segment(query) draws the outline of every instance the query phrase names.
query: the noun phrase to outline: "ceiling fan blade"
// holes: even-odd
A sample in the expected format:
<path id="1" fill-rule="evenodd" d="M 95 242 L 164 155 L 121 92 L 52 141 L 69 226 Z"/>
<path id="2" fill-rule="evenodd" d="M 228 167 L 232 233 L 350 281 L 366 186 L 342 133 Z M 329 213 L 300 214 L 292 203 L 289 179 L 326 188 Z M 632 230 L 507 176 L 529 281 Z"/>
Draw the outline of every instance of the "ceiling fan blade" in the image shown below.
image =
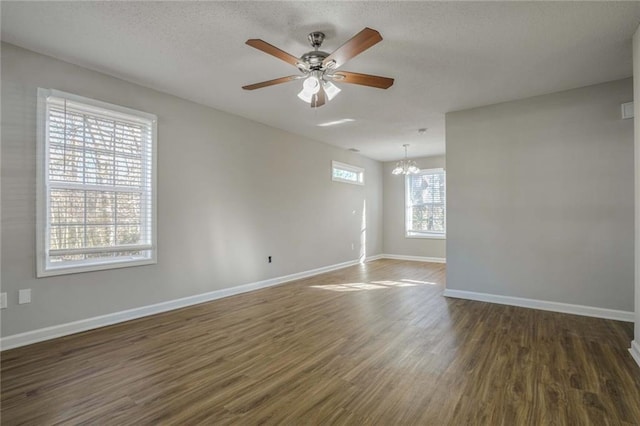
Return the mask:
<path id="1" fill-rule="evenodd" d="M 326 58 L 323 61 L 323 65 L 327 66 L 330 62 L 335 61 L 335 65 L 331 68 L 338 68 L 346 62 L 374 45 L 382 40 L 382 37 L 379 32 L 367 27 L 361 31 L 337 49 Z"/>
<path id="2" fill-rule="evenodd" d="M 325 88 L 320 87 L 320 90 L 314 95 L 310 104 L 311 107 L 314 108 L 320 107 L 324 105 L 326 101 L 326 95 L 324 89 Z"/>
<path id="3" fill-rule="evenodd" d="M 260 39 L 250 39 L 246 41 L 247 46 L 248 45 L 264 52 L 277 58 L 296 66 L 300 63 L 299 59 L 288 53 Z"/>
<path id="4" fill-rule="evenodd" d="M 363 74 L 345 71 L 338 71 L 333 75 L 334 81 L 345 83 L 355 84 L 384 89 L 391 87 L 394 83 L 394 79 L 390 78 L 366 74 Z"/>
<path id="5" fill-rule="evenodd" d="M 286 76 L 288 77 L 283 77 L 271 80 L 261 82 L 241 87 L 245 90 L 253 90 L 274 85 L 284 83 L 289 81 L 296 80 L 300 78 L 300 76 Z"/>

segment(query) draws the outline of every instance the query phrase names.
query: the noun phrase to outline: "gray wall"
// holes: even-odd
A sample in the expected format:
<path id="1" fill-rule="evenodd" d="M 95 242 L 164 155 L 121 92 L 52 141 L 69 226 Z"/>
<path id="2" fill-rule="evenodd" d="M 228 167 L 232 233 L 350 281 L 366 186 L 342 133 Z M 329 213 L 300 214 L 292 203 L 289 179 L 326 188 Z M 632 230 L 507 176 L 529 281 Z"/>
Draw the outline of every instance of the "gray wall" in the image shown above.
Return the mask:
<path id="1" fill-rule="evenodd" d="M 2 290 L 9 293 L 9 307 L 1 312 L 3 336 L 271 278 L 356 259 L 359 255 L 361 219 L 365 200 L 367 224 L 366 255 L 382 253 L 382 164 L 364 157 L 95 72 L 9 45 L 2 44 L 2 192 Z M 158 115 L 158 264 L 37 279 L 35 278 L 36 90 L 38 86 L 57 89 L 153 113 Z M 330 181 L 331 159 L 365 167 L 365 187 Z M 32 288 L 33 303 L 17 306 L 17 291 L 22 288 Z M 267 255 L 272 255 L 275 263 L 267 264 Z"/>
<path id="2" fill-rule="evenodd" d="M 444 258 L 446 257 L 446 240 L 442 239 L 410 238 L 405 237 L 405 195 L 404 176 L 397 176 L 390 174 L 397 161 L 384 163 L 383 178 L 384 198 L 383 231 L 383 252 L 388 254 Z M 445 156 L 436 156 L 414 159 L 420 169 L 445 168 Z"/>
<path id="3" fill-rule="evenodd" d="M 517 101 L 446 114 L 448 222 L 447 249 L 447 288 L 560 302 L 628 311 L 633 311 L 634 253 L 634 171 L 633 120 L 621 120 L 620 104 L 633 99 L 631 78 Z"/>

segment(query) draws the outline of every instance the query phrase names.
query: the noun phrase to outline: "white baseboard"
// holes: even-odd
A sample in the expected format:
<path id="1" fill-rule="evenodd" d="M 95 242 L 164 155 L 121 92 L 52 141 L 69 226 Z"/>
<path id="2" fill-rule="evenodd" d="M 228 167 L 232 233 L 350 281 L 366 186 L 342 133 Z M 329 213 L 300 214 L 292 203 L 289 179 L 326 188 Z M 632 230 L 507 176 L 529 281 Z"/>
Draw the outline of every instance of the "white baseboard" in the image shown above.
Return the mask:
<path id="1" fill-rule="evenodd" d="M 277 285 L 296 280 L 344 268 L 358 264 L 358 259 L 328 266 L 270 279 L 191 296 L 127 310 L 67 323 L 0 338 L 0 351 L 6 350 L 39 342 L 69 335 L 160 313 L 239 294 Z"/>
<path id="2" fill-rule="evenodd" d="M 384 255 L 383 254 L 379 254 L 377 255 L 366 257 L 365 262 L 375 261 L 376 260 L 383 259 L 384 257 Z"/>
<path id="3" fill-rule="evenodd" d="M 638 365 L 639 367 L 640 365 L 640 343 L 635 340 L 631 342 L 631 347 L 629 350 L 632 356 Z"/>
<path id="4" fill-rule="evenodd" d="M 438 263 L 446 263 L 446 258 L 431 257 L 415 256 L 404 255 L 388 254 L 381 254 L 380 258 L 400 260 L 415 261 L 425 262 Z"/>
<path id="5" fill-rule="evenodd" d="M 634 312 L 609 309 L 541 300 L 490 294 L 451 289 L 444 289 L 444 296 L 448 297 L 472 300 L 485 302 L 529 308 L 600 318 L 629 322 L 634 322 L 635 318 Z"/>

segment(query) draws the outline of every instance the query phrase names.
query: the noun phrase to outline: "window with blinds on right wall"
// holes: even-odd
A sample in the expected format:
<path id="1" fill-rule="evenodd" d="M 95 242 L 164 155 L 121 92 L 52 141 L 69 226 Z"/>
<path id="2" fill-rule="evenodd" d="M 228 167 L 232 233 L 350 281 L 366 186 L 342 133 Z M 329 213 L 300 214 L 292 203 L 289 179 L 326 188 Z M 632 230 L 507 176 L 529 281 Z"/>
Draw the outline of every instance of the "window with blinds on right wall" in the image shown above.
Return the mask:
<path id="1" fill-rule="evenodd" d="M 446 194 L 445 173 L 444 169 L 427 169 L 415 174 L 406 175 L 405 186 L 405 235 L 409 238 L 446 238 Z"/>

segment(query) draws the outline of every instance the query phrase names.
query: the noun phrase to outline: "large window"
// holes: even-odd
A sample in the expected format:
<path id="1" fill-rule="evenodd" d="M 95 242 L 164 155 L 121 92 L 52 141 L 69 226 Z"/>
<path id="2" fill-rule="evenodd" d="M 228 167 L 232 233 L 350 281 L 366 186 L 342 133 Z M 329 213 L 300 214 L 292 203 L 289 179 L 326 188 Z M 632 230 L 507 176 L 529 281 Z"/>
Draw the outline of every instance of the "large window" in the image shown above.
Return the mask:
<path id="1" fill-rule="evenodd" d="M 38 219 L 37 240 L 38 276 L 44 276 L 155 263 L 156 256 L 155 237 L 155 190 L 156 116 L 54 90 L 38 89 Z"/>
<path id="2" fill-rule="evenodd" d="M 441 169 L 422 170 L 420 173 L 406 176 L 405 187 L 406 192 L 405 201 L 406 205 L 405 220 L 407 237 L 438 238 L 445 238 L 446 229 L 445 198 L 445 171 Z"/>

